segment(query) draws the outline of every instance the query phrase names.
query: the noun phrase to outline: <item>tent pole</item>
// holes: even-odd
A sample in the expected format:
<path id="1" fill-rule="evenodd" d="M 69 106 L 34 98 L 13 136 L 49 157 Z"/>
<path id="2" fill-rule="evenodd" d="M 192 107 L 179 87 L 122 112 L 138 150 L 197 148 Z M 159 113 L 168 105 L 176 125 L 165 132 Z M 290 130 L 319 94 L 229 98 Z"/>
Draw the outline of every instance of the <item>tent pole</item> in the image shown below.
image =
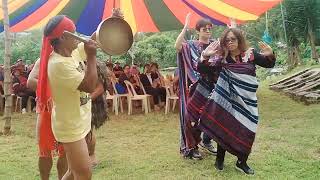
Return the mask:
<path id="1" fill-rule="evenodd" d="M 235 19 L 233 18 L 229 18 L 230 22 L 230 24 L 229 28 L 236 28 L 237 27 L 237 23 Z"/>
<path id="2" fill-rule="evenodd" d="M 283 26 L 285 38 L 285 42 L 288 43 L 287 38 L 286 28 L 285 21 L 284 13 L 283 9 L 282 2 L 280 2 L 281 14 L 282 16 Z"/>
<path id="3" fill-rule="evenodd" d="M 268 12 L 267 10 L 265 14 L 266 24 L 266 31 L 269 35 L 268 26 Z"/>

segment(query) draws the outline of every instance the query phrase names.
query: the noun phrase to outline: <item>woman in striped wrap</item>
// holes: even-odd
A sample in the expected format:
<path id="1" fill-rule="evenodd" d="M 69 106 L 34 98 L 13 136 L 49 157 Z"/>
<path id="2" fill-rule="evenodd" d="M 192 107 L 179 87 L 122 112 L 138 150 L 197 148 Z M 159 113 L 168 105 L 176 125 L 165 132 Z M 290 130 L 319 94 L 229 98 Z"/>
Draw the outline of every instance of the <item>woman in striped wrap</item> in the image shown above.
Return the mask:
<path id="1" fill-rule="evenodd" d="M 221 64 L 216 64 L 222 68 L 217 83 L 214 90 L 209 98 L 209 100 L 202 113 L 199 122 L 199 128 L 215 140 L 218 144 L 217 156 L 215 164 L 216 169 L 223 170 L 225 150 L 238 157 L 236 164 L 236 168 L 247 174 L 254 174 L 254 170 L 249 167 L 246 163 L 254 141 L 258 122 L 258 115 L 256 91 L 258 87 L 255 71 L 255 64 L 267 68 L 272 68 L 275 64 L 275 57 L 270 46 L 260 41 L 259 45 L 262 52 L 259 53 L 254 50 L 247 47 L 245 38 L 243 32 L 235 28 L 226 29 L 222 36 L 220 45 L 223 53 Z"/>

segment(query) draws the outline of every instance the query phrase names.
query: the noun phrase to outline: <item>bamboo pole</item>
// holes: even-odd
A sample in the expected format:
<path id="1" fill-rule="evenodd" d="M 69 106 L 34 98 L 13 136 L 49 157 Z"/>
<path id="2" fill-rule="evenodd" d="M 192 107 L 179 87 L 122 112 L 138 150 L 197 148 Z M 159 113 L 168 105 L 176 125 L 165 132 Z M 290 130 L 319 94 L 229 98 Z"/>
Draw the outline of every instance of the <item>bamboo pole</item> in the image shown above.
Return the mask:
<path id="1" fill-rule="evenodd" d="M 5 121 L 3 132 L 4 136 L 10 134 L 11 126 L 11 121 L 12 107 L 11 109 L 12 103 L 11 88 L 11 72 L 10 65 L 11 51 L 10 46 L 11 48 L 11 42 L 9 28 L 9 18 L 8 13 L 7 0 L 2 0 L 2 6 L 4 17 L 3 22 L 4 26 L 5 46 L 4 70 L 4 89 L 5 103 L 4 116 L 3 118 Z"/>

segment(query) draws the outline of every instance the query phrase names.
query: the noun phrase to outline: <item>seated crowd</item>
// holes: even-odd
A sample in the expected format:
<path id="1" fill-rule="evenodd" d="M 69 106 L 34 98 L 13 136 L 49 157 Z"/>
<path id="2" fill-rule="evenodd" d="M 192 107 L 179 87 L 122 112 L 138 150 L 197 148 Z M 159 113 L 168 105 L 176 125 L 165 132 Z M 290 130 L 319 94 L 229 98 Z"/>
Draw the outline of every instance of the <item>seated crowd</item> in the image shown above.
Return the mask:
<path id="1" fill-rule="evenodd" d="M 10 90 L 11 94 L 16 96 L 16 98 L 21 98 L 21 112 L 26 114 L 28 101 L 29 99 L 31 102 L 31 110 L 35 110 L 35 106 L 36 102 L 35 103 L 36 94 L 34 91 L 27 87 L 27 81 L 29 74 L 33 68 L 34 64 L 29 65 L 25 65 L 21 59 L 19 59 L 15 64 L 11 66 L 11 78 L 12 82 Z M 0 90 L 2 96 L 4 93 L 4 69 L 2 64 L 0 67 Z"/>
<path id="2" fill-rule="evenodd" d="M 111 85 L 109 89 L 110 94 L 115 93 L 114 89 L 120 94 L 124 94 L 128 93 L 128 89 L 126 86 L 125 81 L 129 81 L 134 87 L 135 92 L 139 95 L 147 94 L 152 96 L 154 106 L 154 110 L 157 111 L 161 110 L 161 108 L 165 106 L 166 95 L 166 91 L 165 86 L 171 86 L 176 87 L 177 82 L 177 78 L 173 78 L 171 75 L 167 75 L 166 78 L 160 73 L 158 63 L 145 64 L 141 73 L 139 67 L 135 64 L 131 65 L 124 65 L 122 68 L 119 63 L 115 63 L 115 66 L 111 63 L 107 63 L 107 68 L 108 66 L 110 72 L 109 77 L 110 82 L 114 83 L 115 88 Z"/>
<path id="3" fill-rule="evenodd" d="M 135 64 L 131 65 L 124 65 L 123 67 L 117 62 L 114 64 L 110 62 L 107 62 L 106 65 L 108 68 L 108 77 L 109 83 L 108 90 L 111 95 L 116 94 L 128 94 L 128 89 L 125 83 L 126 80 L 130 82 L 134 87 L 135 92 L 139 95 L 147 94 L 152 96 L 154 107 L 154 111 L 159 111 L 165 106 L 166 94 L 165 86 L 171 86 L 176 93 L 178 78 L 168 74 L 165 78 L 159 71 L 159 67 L 157 63 L 146 64 L 142 67 L 142 72 L 140 72 L 140 68 Z M 34 91 L 27 87 L 27 81 L 29 74 L 33 68 L 34 64 L 28 65 L 24 64 L 20 58 L 15 64 L 11 66 L 11 72 L 12 84 L 10 89 L 11 93 L 17 97 L 21 98 L 21 112 L 24 113 L 27 111 L 27 107 L 28 101 L 31 101 L 31 109 L 35 111 L 35 103 L 36 94 Z M 3 65 L 0 65 L 0 92 L 2 96 L 4 93 L 3 89 L 4 75 Z"/>

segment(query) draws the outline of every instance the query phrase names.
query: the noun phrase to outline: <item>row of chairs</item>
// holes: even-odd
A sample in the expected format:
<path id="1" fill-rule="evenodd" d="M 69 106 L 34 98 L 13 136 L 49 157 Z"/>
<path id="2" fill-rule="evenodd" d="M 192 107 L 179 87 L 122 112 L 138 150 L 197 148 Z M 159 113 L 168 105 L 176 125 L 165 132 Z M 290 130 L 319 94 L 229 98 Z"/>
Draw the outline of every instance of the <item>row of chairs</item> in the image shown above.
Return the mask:
<path id="1" fill-rule="evenodd" d="M 116 114 L 114 115 L 118 115 L 119 111 L 119 106 L 120 108 L 120 112 L 123 113 L 123 104 L 122 100 L 125 98 L 127 99 L 128 109 L 128 115 L 132 115 L 133 103 L 135 101 L 141 101 L 142 103 L 142 111 L 146 114 L 151 111 L 151 102 L 152 96 L 146 93 L 146 92 L 140 80 L 140 82 L 139 83 L 144 95 L 140 95 L 136 92 L 132 83 L 128 81 L 123 81 L 126 85 L 127 91 L 129 93 L 123 94 L 119 94 L 115 86 L 115 82 L 112 81 L 113 91 L 113 95 L 111 95 L 107 90 L 107 100 L 112 100 L 112 111 Z M 165 114 L 167 114 L 170 110 L 170 105 L 172 101 L 173 103 L 172 111 L 174 110 L 178 99 L 178 97 L 173 91 L 173 87 L 169 85 L 165 85 L 166 91 L 166 97 Z"/>
<path id="2" fill-rule="evenodd" d="M 11 94 L 13 102 L 16 102 L 12 105 L 14 105 L 14 112 L 21 112 L 22 110 L 22 97 L 18 96 L 14 94 Z M 0 111 L 4 111 L 5 99 L 5 97 L 2 93 L 0 96 Z M 31 106 L 31 102 L 34 98 L 30 96 L 28 100 L 27 108 L 27 112 L 32 112 Z"/>
<path id="3" fill-rule="evenodd" d="M 146 114 L 150 112 L 151 112 L 151 102 L 152 96 L 146 93 L 146 92 L 141 82 L 139 82 L 141 89 L 142 87 L 143 95 L 140 95 L 136 92 L 132 83 L 128 81 L 125 81 L 126 86 L 127 90 L 128 93 L 124 94 L 119 94 L 115 86 L 115 82 L 112 81 L 113 91 L 113 95 L 111 95 L 108 90 L 107 93 L 107 100 L 111 100 L 112 102 L 112 110 L 117 116 L 119 113 L 119 107 L 122 114 L 124 112 L 123 107 L 123 100 L 125 99 L 127 100 L 128 110 L 128 115 L 131 115 L 133 110 L 133 102 L 136 101 L 142 101 L 142 110 Z M 167 114 L 170 110 L 171 103 L 173 104 L 172 107 L 172 111 L 174 111 L 178 98 L 178 96 L 173 92 L 173 88 L 170 84 L 165 86 L 166 91 L 165 114 Z M 21 112 L 22 108 L 21 106 L 22 104 L 22 97 L 12 94 L 12 99 L 14 103 L 14 112 Z M 5 97 L 2 93 L 0 96 L 0 110 L 3 111 L 4 109 L 4 105 Z M 27 112 L 31 112 L 32 111 L 31 106 L 31 100 L 34 98 L 29 96 L 27 108 Z"/>

